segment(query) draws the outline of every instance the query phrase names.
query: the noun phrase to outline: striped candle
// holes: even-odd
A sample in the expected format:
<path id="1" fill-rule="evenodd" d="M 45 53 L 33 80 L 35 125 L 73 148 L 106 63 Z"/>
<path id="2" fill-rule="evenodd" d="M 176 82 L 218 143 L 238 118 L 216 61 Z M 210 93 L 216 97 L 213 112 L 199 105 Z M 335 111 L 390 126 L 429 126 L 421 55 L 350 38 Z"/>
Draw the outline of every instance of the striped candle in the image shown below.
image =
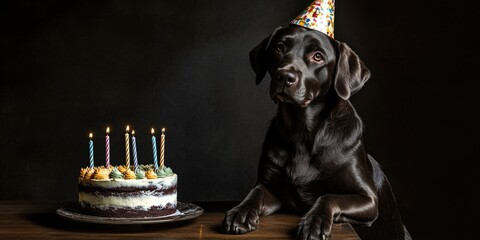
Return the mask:
<path id="1" fill-rule="evenodd" d="M 127 125 L 126 129 L 125 140 L 126 156 L 126 164 L 127 170 L 130 166 L 130 152 L 129 135 L 129 126 Z"/>
<path id="2" fill-rule="evenodd" d="M 132 139 L 131 137 L 132 143 L 133 159 L 134 163 L 135 171 L 137 171 L 138 167 L 137 150 L 136 145 L 136 139 L 134 135 L 135 133 L 136 132 L 132 130 Z"/>
<path id="3" fill-rule="evenodd" d="M 161 141 L 160 159 L 160 168 L 164 168 L 165 164 L 164 166 L 165 150 L 165 128 L 162 128 Z"/>
<path id="4" fill-rule="evenodd" d="M 153 153 L 153 157 L 154 165 L 155 169 L 158 169 L 158 162 L 156 140 L 154 133 L 155 133 L 154 128 L 151 129 L 152 139 Z"/>
<path id="5" fill-rule="evenodd" d="M 106 132 L 105 142 L 106 152 L 106 167 L 109 168 L 110 166 L 110 139 L 109 135 L 110 129 L 111 128 L 107 127 Z"/>
<path id="6" fill-rule="evenodd" d="M 94 149 L 93 142 L 92 137 L 93 139 L 93 135 L 91 132 L 89 135 L 89 158 L 90 168 L 94 168 Z"/>

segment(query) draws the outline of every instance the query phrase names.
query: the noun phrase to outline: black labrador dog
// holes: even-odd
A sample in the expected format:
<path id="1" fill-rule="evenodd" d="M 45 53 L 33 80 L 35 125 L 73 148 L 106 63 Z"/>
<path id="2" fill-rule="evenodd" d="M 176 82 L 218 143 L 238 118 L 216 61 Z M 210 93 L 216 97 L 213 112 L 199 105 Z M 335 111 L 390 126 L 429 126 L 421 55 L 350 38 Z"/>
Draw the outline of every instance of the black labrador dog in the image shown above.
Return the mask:
<path id="1" fill-rule="evenodd" d="M 344 43 L 331 39 L 323 33 L 292 25 L 277 29 L 250 52 L 251 65 L 255 72 L 257 85 L 263 78 L 268 70 L 271 77 L 270 96 L 278 105 L 278 114 L 272 121 L 266 135 L 259 164 L 257 185 L 240 204 L 227 212 L 222 225 L 228 233 L 241 234 L 257 229 L 260 215 L 270 215 L 282 207 L 304 214 L 298 225 L 297 239 L 330 239 L 333 223 L 351 223 L 359 236 L 364 240 L 375 239 L 383 240 L 412 239 L 403 225 L 390 184 L 378 164 L 366 151 L 363 142 L 363 128 L 362 121 L 349 101 L 349 97 L 360 89 L 370 77 L 370 72 L 356 54 Z"/>

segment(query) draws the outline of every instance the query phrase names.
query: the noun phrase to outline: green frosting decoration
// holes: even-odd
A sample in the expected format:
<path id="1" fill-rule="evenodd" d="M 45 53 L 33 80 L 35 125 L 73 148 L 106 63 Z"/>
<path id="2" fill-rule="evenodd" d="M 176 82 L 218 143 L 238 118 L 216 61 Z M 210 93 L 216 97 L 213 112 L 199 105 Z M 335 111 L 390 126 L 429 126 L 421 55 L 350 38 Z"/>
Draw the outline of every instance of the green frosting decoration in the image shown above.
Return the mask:
<path id="1" fill-rule="evenodd" d="M 111 173 L 110 172 L 110 177 L 114 179 L 121 179 L 123 178 L 123 174 L 115 167 Z"/>
<path id="2" fill-rule="evenodd" d="M 148 165 L 141 165 L 140 164 L 139 169 L 144 171 L 148 171 Z"/>
<path id="3" fill-rule="evenodd" d="M 140 168 L 139 167 L 135 173 L 136 179 L 144 179 L 145 177 L 145 171 Z"/>
<path id="4" fill-rule="evenodd" d="M 163 169 L 164 168 L 160 168 L 155 171 L 155 172 L 159 178 L 162 178 L 167 176 Z"/>
<path id="5" fill-rule="evenodd" d="M 174 174 L 171 168 L 167 167 L 166 168 L 165 166 L 164 171 L 167 175 L 168 176 L 172 176 Z"/>
<path id="6" fill-rule="evenodd" d="M 171 176 L 174 174 L 170 167 L 163 167 L 165 168 L 160 168 L 156 170 L 156 173 L 159 178 L 161 178 Z"/>

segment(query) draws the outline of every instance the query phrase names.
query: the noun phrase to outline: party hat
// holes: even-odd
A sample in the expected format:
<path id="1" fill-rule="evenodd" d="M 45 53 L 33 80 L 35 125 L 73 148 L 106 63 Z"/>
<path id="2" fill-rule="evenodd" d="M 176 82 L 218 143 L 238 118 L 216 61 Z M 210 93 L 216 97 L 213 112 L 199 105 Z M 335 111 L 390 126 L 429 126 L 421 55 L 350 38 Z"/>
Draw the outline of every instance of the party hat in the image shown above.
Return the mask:
<path id="1" fill-rule="evenodd" d="M 322 32 L 326 34 L 333 39 L 334 35 L 334 18 L 335 4 L 335 0 L 316 0 L 308 6 L 303 12 L 294 19 L 291 23 L 292 24 L 315 30 Z"/>

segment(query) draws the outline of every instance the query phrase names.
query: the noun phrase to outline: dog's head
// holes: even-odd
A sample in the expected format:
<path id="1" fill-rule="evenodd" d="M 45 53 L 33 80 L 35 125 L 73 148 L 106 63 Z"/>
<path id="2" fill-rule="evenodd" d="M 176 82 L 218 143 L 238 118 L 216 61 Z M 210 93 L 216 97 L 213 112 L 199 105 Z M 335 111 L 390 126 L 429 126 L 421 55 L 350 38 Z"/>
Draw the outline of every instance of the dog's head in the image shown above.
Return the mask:
<path id="1" fill-rule="evenodd" d="M 276 102 L 287 102 L 303 107 L 307 107 L 313 102 L 319 102 L 323 100 L 329 90 L 333 89 L 340 98 L 347 100 L 353 94 L 359 90 L 370 77 L 370 72 L 356 54 L 345 44 L 332 39 L 320 32 L 310 30 L 296 26 L 278 28 L 249 53 L 251 65 L 256 74 L 256 84 L 260 83 L 268 70 L 271 77 L 270 90 L 270 96 Z"/>

